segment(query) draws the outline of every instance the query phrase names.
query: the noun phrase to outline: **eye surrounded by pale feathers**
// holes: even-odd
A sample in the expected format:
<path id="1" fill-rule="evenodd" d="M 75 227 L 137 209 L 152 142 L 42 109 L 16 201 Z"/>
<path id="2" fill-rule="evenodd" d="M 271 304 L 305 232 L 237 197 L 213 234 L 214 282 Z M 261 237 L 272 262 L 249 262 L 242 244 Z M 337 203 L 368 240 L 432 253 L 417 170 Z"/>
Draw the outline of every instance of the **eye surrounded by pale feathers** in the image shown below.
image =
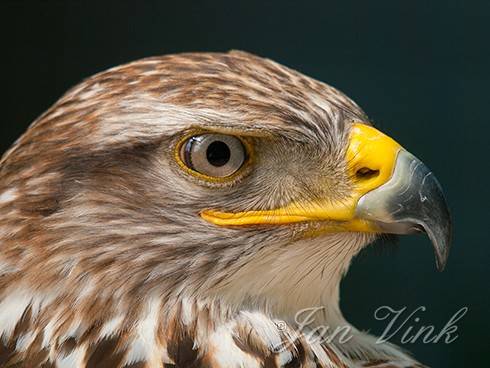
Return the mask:
<path id="1" fill-rule="evenodd" d="M 247 161 L 249 155 L 246 145 L 237 137 L 230 135 L 207 133 L 193 135 L 185 139 L 178 147 L 180 161 L 191 173 L 196 174 L 196 173 L 205 178 L 214 179 L 224 179 L 238 173 Z"/>

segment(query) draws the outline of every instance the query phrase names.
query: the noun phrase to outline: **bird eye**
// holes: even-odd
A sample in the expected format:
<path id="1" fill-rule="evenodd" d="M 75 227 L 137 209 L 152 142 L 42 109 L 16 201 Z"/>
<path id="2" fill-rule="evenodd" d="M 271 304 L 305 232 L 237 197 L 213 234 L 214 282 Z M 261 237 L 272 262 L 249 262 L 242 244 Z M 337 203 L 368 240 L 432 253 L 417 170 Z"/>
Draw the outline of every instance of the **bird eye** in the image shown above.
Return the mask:
<path id="1" fill-rule="evenodd" d="M 193 136 L 183 143 L 180 149 L 180 156 L 183 163 L 192 170 L 209 177 L 224 178 L 232 175 L 238 171 L 243 165 L 247 157 L 247 153 L 243 143 L 239 138 L 233 136 L 220 134 L 204 134 Z"/>

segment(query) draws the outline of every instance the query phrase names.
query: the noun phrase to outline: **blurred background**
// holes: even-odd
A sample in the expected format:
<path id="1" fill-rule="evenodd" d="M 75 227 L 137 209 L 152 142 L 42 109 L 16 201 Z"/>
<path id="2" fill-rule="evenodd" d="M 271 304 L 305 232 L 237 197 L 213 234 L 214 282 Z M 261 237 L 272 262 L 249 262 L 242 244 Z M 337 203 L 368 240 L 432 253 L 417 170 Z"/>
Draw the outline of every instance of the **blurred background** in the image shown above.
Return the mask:
<path id="1" fill-rule="evenodd" d="M 385 246 L 389 251 L 368 250 L 356 258 L 342 285 L 342 307 L 347 318 L 357 327 L 380 335 L 387 321 L 376 321 L 374 311 L 383 304 L 398 309 L 406 306 L 408 310 L 399 318 L 399 325 L 419 306 L 425 306 L 425 312 L 419 311 L 408 324 L 414 326 L 413 335 L 421 326 L 434 325 L 436 335 L 459 309 L 468 306 L 468 313 L 457 322 L 459 338 L 450 344 L 443 342 L 423 344 L 421 337 L 416 343 L 400 344 L 425 364 L 435 367 L 489 366 L 485 354 L 490 346 L 489 285 L 490 245 L 488 239 L 489 126 L 490 2 L 484 1 L 286 1 L 134 1 L 94 2 L 46 1 L 30 2 L 17 0 L 2 2 L 0 6 L 0 72 L 2 104 L 0 151 L 4 152 L 34 119 L 58 99 L 66 90 L 86 77 L 110 67 L 147 56 L 189 51 L 222 51 L 240 49 L 268 57 L 340 89 L 361 105 L 377 126 L 396 139 L 433 169 L 445 189 L 454 217 L 454 244 L 446 271 L 440 274 L 436 271 L 430 242 L 423 236 L 401 238 L 398 246 Z M 399 344 L 404 329 L 391 340 Z"/>

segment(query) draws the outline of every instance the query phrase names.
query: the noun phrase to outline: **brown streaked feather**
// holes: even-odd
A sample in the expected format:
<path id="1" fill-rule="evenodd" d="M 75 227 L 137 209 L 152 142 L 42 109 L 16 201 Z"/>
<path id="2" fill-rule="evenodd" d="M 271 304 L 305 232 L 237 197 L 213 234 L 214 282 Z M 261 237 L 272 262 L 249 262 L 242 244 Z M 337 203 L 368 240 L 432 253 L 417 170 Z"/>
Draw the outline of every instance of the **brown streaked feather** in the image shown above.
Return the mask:
<path id="1" fill-rule="evenodd" d="M 80 368 L 99 368 L 158 367 L 147 361 L 125 363 L 131 343 L 135 337 L 135 330 L 117 331 L 109 337 L 100 337 L 101 325 L 88 327 L 79 339 L 72 337 L 50 347 L 55 349 L 52 355 L 48 350 L 41 348 L 40 339 L 43 334 L 38 334 L 24 353 L 17 351 L 15 347 L 22 335 L 35 329 L 29 307 L 22 319 L 17 325 L 14 333 L 8 344 L 1 346 L 0 355 L 2 367 L 15 367 L 30 368 L 56 366 L 49 356 L 53 356 L 58 363 L 84 345 Z M 279 346 L 274 346 L 254 326 L 255 321 L 248 316 L 246 320 L 238 314 L 234 319 L 221 321 L 225 325 L 231 323 L 234 327 L 230 329 L 228 336 L 222 335 L 223 343 L 232 342 L 233 346 L 226 347 L 231 351 L 238 349 L 245 355 L 257 362 L 257 367 L 274 368 L 310 367 L 312 363 L 319 367 L 331 367 L 342 368 L 347 367 L 344 362 L 345 357 L 340 357 L 326 345 L 321 346 L 328 356 L 328 361 L 320 361 L 303 336 L 299 335 L 288 326 L 289 331 L 279 330 L 269 331 L 267 335 L 276 334 Z M 221 318 L 211 315 L 207 315 L 216 322 L 209 324 L 196 313 L 187 324 L 183 323 L 188 317 L 183 317 L 182 307 L 179 307 L 173 315 L 173 320 L 167 321 L 166 328 L 162 324 L 155 333 L 155 342 L 158 335 L 166 337 L 156 352 L 159 356 L 166 355 L 169 360 L 159 362 L 162 366 L 180 368 L 202 368 L 227 367 L 216 362 L 226 360 L 227 354 L 217 353 L 214 348 L 206 343 L 201 336 L 211 336 L 219 326 L 215 324 Z M 416 368 L 421 366 L 404 365 L 400 363 L 381 360 L 375 362 L 363 363 L 362 366 L 383 368 L 394 367 Z M 286 360 L 280 359 L 280 355 L 290 357 Z M 198 308 L 193 307 L 193 311 L 198 312 Z M 287 336 L 296 336 L 294 340 Z M 165 335 L 165 329 L 170 333 Z M 271 319 L 270 324 L 275 324 Z M 200 324 L 197 318 L 201 318 Z"/>

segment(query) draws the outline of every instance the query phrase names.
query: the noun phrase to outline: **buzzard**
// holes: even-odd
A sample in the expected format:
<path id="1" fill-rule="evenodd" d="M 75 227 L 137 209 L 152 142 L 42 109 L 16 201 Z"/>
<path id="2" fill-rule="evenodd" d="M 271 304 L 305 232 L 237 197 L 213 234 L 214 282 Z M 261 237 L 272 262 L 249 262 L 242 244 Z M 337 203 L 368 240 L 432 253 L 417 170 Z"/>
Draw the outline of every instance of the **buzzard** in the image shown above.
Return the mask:
<path id="1" fill-rule="evenodd" d="M 228 53 L 190 53 L 148 58 L 102 72 L 73 88 L 34 122 L 0 161 L 0 367 L 101 368 L 208 367 L 212 368 L 299 367 L 420 367 L 419 363 L 397 347 L 353 328 L 344 318 L 339 308 L 339 283 L 354 255 L 383 234 L 402 234 L 425 231 L 433 242 L 438 269 L 445 266 L 450 242 L 450 218 L 440 185 L 424 164 L 374 127 L 360 108 L 338 90 L 264 58 L 235 50 Z"/>

